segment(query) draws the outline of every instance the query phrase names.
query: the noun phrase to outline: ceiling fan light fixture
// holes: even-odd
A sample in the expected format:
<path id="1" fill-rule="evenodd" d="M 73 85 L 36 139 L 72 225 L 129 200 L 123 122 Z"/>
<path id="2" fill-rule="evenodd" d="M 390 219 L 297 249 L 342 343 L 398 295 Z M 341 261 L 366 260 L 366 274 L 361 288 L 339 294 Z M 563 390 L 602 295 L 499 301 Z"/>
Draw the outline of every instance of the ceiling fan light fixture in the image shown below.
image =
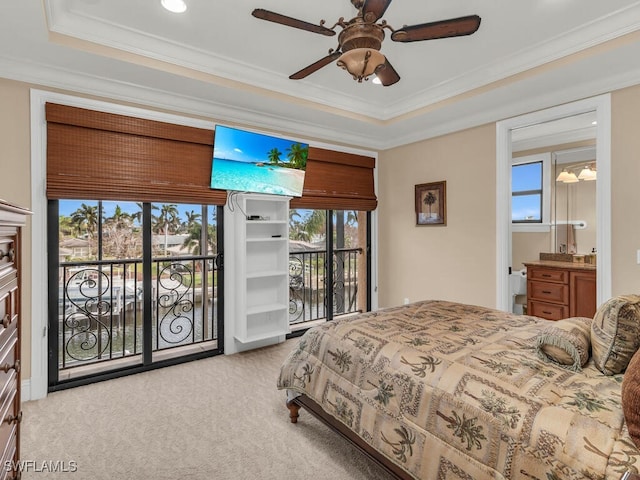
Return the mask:
<path id="1" fill-rule="evenodd" d="M 352 75 L 353 79 L 359 82 L 365 81 L 386 63 L 386 57 L 377 50 L 368 48 L 354 48 L 343 53 L 337 60 L 337 65 L 346 70 Z"/>
<path id="2" fill-rule="evenodd" d="M 161 0 L 162 6 L 167 10 L 173 13 L 183 13 L 187 10 L 187 6 L 184 0 Z"/>

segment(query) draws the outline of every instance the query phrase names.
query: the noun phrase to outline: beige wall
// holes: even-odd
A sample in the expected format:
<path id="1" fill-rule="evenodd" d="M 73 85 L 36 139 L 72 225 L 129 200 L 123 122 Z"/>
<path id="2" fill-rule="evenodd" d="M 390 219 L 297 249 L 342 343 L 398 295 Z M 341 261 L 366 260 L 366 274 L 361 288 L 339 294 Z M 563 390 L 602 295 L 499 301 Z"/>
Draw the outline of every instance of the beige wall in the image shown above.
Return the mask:
<path id="1" fill-rule="evenodd" d="M 456 133 L 383 152 L 379 155 L 379 297 L 381 306 L 398 305 L 405 299 L 440 298 L 494 306 L 496 297 L 495 284 L 495 131 L 493 125 Z M 612 294 L 640 293 L 640 266 L 636 262 L 636 252 L 640 247 L 640 221 L 637 212 L 640 201 L 640 134 L 640 85 L 612 92 Z M 413 215 L 413 186 L 417 183 L 447 180 L 449 209 L 447 227 L 416 227 Z"/>
<path id="2" fill-rule="evenodd" d="M 378 161 L 379 275 L 379 306 L 400 305 L 406 297 L 413 301 L 424 299 L 445 299 L 495 307 L 495 294 L 496 169 L 495 125 L 492 124 L 381 152 Z M 446 180 L 447 226 L 417 226 L 414 203 L 414 188 L 416 184 Z"/>
<path id="3" fill-rule="evenodd" d="M 537 260 L 540 252 L 552 252 L 552 241 L 550 232 L 512 232 L 512 268 L 515 270 L 520 270 L 524 268 L 523 263 L 528 261 Z"/>
<path id="4" fill-rule="evenodd" d="M 401 304 L 404 298 L 414 300 L 436 298 L 493 306 L 496 298 L 495 211 L 495 170 L 496 166 L 495 125 L 490 124 L 379 153 L 379 193 L 379 305 L 386 306 Z M 640 266 L 636 264 L 636 251 L 640 246 L 640 222 L 636 211 L 640 203 L 640 189 L 637 185 L 640 178 L 640 86 L 615 92 L 612 96 L 612 218 L 613 294 L 640 292 Z M 0 79 L 0 145 L 0 167 L 5 174 L 0 176 L 0 198 L 30 208 L 29 84 Z M 447 180 L 447 226 L 415 226 L 414 184 Z M 26 227 L 23 246 L 25 273 L 23 303 L 23 379 L 30 378 L 30 327 L 31 283 L 30 226 Z M 47 292 L 34 292 L 43 296 Z"/>
<path id="5" fill-rule="evenodd" d="M 615 92 L 612 98 L 612 253 L 612 268 L 613 272 L 612 287 L 613 295 L 628 293 L 640 294 L 640 266 L 636 261 L 636 252 L 640 247 L 640 216 L 638 212 L 640 204 L 640 86 L 635 86 Z"/>
<path id="6" fill-rule="evenodd" d="M 0 198 L 26 208 L 31 208 L 30 149 L 30 133 L 29 86 L 23 83 L 0 79 L 0 173 Z M 30 222 L 24 230 L 22 253 L 23 270 L 25 274 L 22 281 L 24 287 L 22 297 L 22 306 L 23 318 L 27 319 L 31 318 L 31 301 L 30 284 L 31 256 L 30 252 L 31 234 Z M 21 373 L 23 379 L 30 378 L 31 366 L 30 349 L 31 325 L 29 321 L 23 321 L 21 333 L 22 350 Z"/>

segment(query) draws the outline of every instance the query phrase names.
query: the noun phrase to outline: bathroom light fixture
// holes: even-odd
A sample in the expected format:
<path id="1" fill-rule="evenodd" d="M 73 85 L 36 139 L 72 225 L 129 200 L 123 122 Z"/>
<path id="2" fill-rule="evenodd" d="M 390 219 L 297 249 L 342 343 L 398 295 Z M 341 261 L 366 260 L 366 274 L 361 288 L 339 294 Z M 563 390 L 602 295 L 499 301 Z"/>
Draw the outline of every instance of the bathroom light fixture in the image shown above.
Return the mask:
<path id="1" fill-rule="evenodd" d="M 580 181 L 574 172 L 569 171 L 565 168 L 558 176 L 555 181 L 560 181 L 564 183 L 575 183 Z"/>
<path id="2" fill-rule="evenodd" d="M 597 176 L 596 171 L 592 170 L 589 165 L 586 165 L 580 172 L 577 178 L 580 180 L 589 181 L 591 181 L 596 180 Z"/>
<path id="3" fill-rule="evenodd" d="M 174 13 L 182 13 L 186 11 L 187 7 L 186 3 L 182 0 L 161 0 L 162 6 L 167 10 Z"/>
<path id="4" fill-rule="evenodd" d="M 555 180 L 564 182 L 571 181 L 573 175 L 575 178 L 575 174 L 573 174 L 569 173 L 565 167 Z"/>
<path id="5" fill-rule="evenodd" d="M 563 180 L 563 183 L 575 183 L 580 181 L 574 172 L 570 172 L 568 173 L 569 177 L 565 180 Z"/>

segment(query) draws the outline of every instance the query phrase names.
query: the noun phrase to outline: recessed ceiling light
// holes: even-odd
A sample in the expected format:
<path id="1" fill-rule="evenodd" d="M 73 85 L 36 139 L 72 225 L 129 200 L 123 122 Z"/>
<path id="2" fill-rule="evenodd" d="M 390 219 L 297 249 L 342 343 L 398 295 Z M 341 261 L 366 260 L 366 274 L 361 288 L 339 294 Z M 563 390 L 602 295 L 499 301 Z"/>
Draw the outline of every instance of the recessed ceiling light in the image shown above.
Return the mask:
<path id="1" fill-rule="evenodd" d="M 187 7 L 186 3 L 182 0 L 161 0 L 162 6 L 169 11 L 175 13 L 182 13 L 186 11 Z"/>
<path id="2" fill-rule="evenodd" d="M 597 125 L 597 121 L 593 121 L 592 124 L 593 125 Z"/>

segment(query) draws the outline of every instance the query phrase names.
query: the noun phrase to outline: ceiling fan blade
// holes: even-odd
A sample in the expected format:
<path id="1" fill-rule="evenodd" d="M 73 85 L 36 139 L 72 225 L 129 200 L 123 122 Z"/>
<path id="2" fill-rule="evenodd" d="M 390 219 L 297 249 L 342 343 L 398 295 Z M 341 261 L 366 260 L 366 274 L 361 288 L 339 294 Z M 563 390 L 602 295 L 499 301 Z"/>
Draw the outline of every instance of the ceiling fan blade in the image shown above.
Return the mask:
<path id="1" fill-rule="evenodd" d="M 364 20 L 368 22 L 375 22 L 384 15 L 385 12 L 392 0 L 365 0 L 365 3 L 363 4 L 362 11 Z"/>
<path id="2" fill-rule="evenodd" d="M 397 83 L 400 79 L 399 75 L 394 68 L 386 58 L 385 64 L 376 70 L 375 74 L 380 80 L 383 86 L 389 86 Z"/>
<path id="3" fill-rule="evenodd" d="M 321 25 L 317 25 L 290 17 L 266 10 L 262 9 L 254 9 L 252 13 L 253 16 L 259 19 L 265 20 L 303 30 L 328 36 L 333 36 L 336 32 Z"/>
<path id="4" fill-rule="evenodd" d="M 390 38 L 394 41 L 403 42 L 409 42 L 436 39 L 468 35 L 472 34 L 477 31 L 480 25 L 481 19 L 477 14 L 463 17 L 404 27 L 393 32 Z"/>
<path id="5" fill-rule="evenodd" d="M 293 74 L 288 78 L 296 80 L 304 78 L 313 73 L 332 62 L 341 56 L 342 52 L 337 51 L 330 54 L 308 66 Z"/>

